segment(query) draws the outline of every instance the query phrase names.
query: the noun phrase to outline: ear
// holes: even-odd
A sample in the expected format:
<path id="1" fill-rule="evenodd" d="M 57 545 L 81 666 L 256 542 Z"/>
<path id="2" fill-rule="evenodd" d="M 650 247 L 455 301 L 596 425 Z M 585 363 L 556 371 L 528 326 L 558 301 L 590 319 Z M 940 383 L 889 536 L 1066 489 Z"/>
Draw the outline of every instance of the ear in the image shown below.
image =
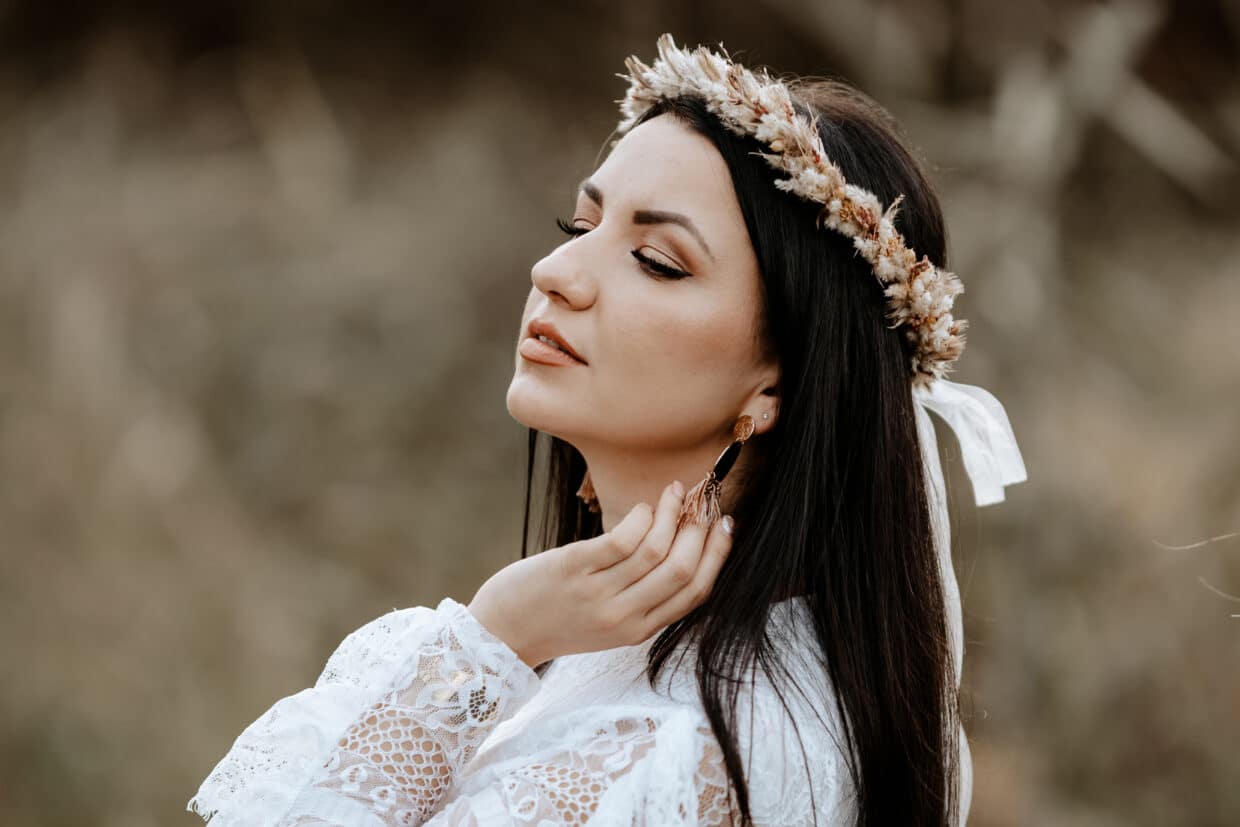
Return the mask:
<path id="1" fill-rule="evenodd" d="M 778 365 L 772 363 L 762 366 L 757 372 L 750 396 L 745 400 L 741 411 L 752 416 L 754 421 L 754 434 L 766 433 L 774 427 L 779 418 L 780 398 L 779 390 L 780 374 Z"/>

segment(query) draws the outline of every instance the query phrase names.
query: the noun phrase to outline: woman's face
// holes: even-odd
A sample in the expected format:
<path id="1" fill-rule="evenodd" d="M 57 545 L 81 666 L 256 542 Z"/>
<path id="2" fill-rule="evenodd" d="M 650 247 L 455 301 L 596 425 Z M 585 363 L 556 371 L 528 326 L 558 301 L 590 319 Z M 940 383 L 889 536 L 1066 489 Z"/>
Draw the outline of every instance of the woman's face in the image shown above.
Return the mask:
<path id="1" fill-rule="evenodd" d="M 683 451 L 725 444 L 737 416 L 746 411 L 774 410 L 774 404 L 746 405 L 778 379 L 776 366 L 762 363 L 755 338 L 762 308 L 758 265 L 725 163 L 711 142 L 667 113 L 637 126 L 621 139 L 604 163 L 584 182 L 568 224 L 581 234 L 567 239 L 531 268 L 532 286 L 522 317 L 514 375 L 507 394 L 508 411 L 519 422 L 562 438 L 584 452 L 596 447 Z M 525 357 L 522 344 L 534 319 L 551 322 L 585 362 L 551 366 Z M 660 266 L 689 274 L 681 278 L 647 268 Z"/>

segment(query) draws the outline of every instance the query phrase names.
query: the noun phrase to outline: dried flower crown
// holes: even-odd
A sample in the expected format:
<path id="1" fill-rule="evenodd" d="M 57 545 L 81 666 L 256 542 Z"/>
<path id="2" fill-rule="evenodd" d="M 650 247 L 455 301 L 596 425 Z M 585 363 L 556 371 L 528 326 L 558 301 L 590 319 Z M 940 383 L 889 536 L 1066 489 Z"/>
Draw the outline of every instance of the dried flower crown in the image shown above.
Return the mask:
<path id="1" fill-rule="evenodd" d="M 624 99 L 617 101 L 624 116 L 617 129 L 621 136 L 634 126 L 644 112 L 659 101 L 693 93 L 704 98 L 708 109 L 734 134 L 755 136 L 773 151 L 759 154 L 774 168 L 791 176 L 774 182 L 777 188 L 824 205 L 816 222 L 852 238 L 854 246 L 870 264 L 887 298 L 889 327 L 904 325 L 913 351 L 911 362 L 914 384 L 927 386 L 935 379 L 945 375 L 962 352 L 967 321 L 952 319 L 953 298 L 964 290 L 959 279 L 908 248 L 893 222 L 902 194 L 884 212 L 876 195 L 861 187 L 847 183 L 840 169 L 828 158 L 817 128 L 817 115 L 807 119 L 795 110 L 789 88 L 762 69 L 757 76 L 743 66 L 702 46 L 691 52 L 677 47 L 669 33 L 657 40 L 659 58 L 649 67 L 632 55 L 624 61 L 630 73 L 617 75 L 631 82 Z"/>

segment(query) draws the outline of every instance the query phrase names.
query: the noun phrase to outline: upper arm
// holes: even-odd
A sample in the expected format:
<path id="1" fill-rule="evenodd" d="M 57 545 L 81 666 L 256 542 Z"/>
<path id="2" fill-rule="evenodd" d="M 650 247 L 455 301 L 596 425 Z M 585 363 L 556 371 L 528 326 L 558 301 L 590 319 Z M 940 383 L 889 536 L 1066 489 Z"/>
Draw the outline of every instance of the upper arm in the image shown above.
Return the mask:
<path id="1" fill-rule="evenodd" d="M 349 635 L 333 654 L 314 687 L 280 700 L 242 732 L 188 805 L 190 809 L 221 824 L 326 823 L 354 824 L 419 823 L 433 813 L 456 773 L 500 722 L 516 711 L 538 691 L 538 678 L 505 643 L 489 633 L 463 605 L 445 597 L 436 609 L 420 607 L 389 613 Z"/>

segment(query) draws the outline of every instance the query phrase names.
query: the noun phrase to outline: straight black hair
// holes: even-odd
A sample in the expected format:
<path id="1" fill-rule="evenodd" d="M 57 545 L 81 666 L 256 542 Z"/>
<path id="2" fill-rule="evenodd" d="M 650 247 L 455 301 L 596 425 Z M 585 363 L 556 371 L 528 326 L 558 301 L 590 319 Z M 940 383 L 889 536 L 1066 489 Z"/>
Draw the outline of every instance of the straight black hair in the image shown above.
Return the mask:
<path id="1" fill-rule="evenodd" d="M 759 265 L 764 306 L 756 336 L 764 352 L 776 354 L 781 368 L 780 415 L 775 427 L 745 445 L 758 458 L 733 511 L 737 526 L 733 547 L 706 602 L 659 633 L 650 650 L 646 671 L 652 688 L 670 656 L 685 642 L 696 641 L 696 680 L 742 816 L 733 823 L 752 825 L 748 790 L 733 729 L 737 685 L 757 662 L 777 687 L 787 679 L 765 635 L 771 604 L 791 596 L 804 596 L 812 617 L 818 657 L 833 687 L 798 687 L 809 697 L 833 698 L 847 737 L 844 748 L 862 825 L 956 825 L 958 818 L 958 704 L 941 573 L 935 546 L 912 395 L 909 350 L 902 328 L 888 328 L 881 285 L 847 237 L 814 224 L 819 207 L 774 187 L 778 173 L 752 153 L 767 150 L 757 139 L 731 134 L 695 95 L 661 102 L 645 112 L 639 123 L 666 113 L 711 140 L 727 164 Z M 895 225 L 912 248 L 945 268 L 946 238 L 940 203 L 889 114 L 861 92 L 838 79 L 787 80 L 801 114 L 817 113 L 822 144 L 849 181 L 874 192 L 885 206 L 904 194 Z M 588 512 L 575 496 L 587 466 L 571 443 L 548 435 L 540 550 L 600 535 L 600 514 Z M 540 431 L 530 429 L 522 558 L 527 554 Z"/>

